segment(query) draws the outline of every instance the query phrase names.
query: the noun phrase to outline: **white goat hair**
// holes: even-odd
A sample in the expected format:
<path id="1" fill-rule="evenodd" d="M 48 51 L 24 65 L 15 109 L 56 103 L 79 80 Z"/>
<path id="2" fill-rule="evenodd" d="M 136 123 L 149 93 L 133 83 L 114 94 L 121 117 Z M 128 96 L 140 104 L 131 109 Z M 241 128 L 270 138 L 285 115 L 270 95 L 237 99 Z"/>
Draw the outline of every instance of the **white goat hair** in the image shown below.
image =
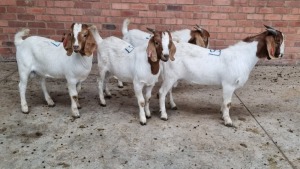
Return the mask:
<path id="1" fill-rule="evenodd" d="M 106 106 L 103 90 L 104 89 L 107 96 L 111 95 L 106 84 L 107 78 L 112 75 L 112 76 L 116 76 L 121 80 L 125 82 L 133 82 L 134 91 L 138 101 L 139 109 L 139 114 L 141 126 L 146 124 L 146 117 L 149 118 L 151 117 L 151 113 L 149 107 L 149 103 L 152 89 L 157 81 L 160 74 L 159 63 L 160 65 L 160 60 L 167 61 L 169 56 L 171 60 L 175 52 L 172 48 L 174 45 L 171 40 L 170 34 L 166 32 L 161 32 L 161 41 L 156 43 L 161 43 L 162 50 L 158 51 L 155 47 L 155 51 L 152 50 L 156 44 L 151 39 L 148 43 L 143 42 L 143 44 L 135 48 L 134 48 L 127 42 L 115 37 L 109 37 L 104 39 L 97 51 L 98 59 L 98 64 L 100 76 L 99 81 L 99 94 L 100 102 L 101 106 Z M 145 85 L 146 90 L 145 99 L 142 92 L 142 91 Z M 157 53 L 157 58 L 153 59 L 154 53 Z M 169 54 L 172 50 L 174 53 Z M 157 35 L 154 35 L 153 39 Z M 172 43 L 171 45 L 168 43 Z M 170 45 L 171 49 L 169 49 Z"/>
<path id="2" fill-rule="evenodd" d="M 29 113 L 25 95 L 29 76 L 35 74 L 41 77 L 41 86 L 46 101 L 49 106 L 54 106 L 55 104 L 46 89 L 46 77 L 55 78 L 64 78 L 67 80 L 69 93 L 71 100 L 71 108 L 73 117 L 80 117 L 78 109 L 80 106 L 78 102 L 78 93 L 81 88 L 81 84 L 87 77 L 91 70 L 93 57 L 93 51 L 97 48 L 92 34 L 98 34 L 97 29 L 94 25 L 88 30 L 88 26 L 83 24 L 76 24 L 78 23 L 72 25 L 73 35 L 75 35 L 72 40 L 71 33 L 68 34 L 63 43 L 54 41 L 54 40 L 38 36 L 32 36 L 23 40 L 22 37 L 29 35 L 29 29 L 24 29 L 15 34 L 16 56 L 20 78 L 19 87 L 21 102 L 21 108 L 23 113 Z M 72 46 L 68 46 L 68 51 L 65 50 L 64 45 L 74 45 Z M 82 36 L 80 40 L 76 37 Z M 77 53 L 73 52 L 74 49 Z"/>
<path id="3" fill-rule="evenodd" d="M 276 30 L 273 28 L 267 26 L 267 31 L 252 37 L 249 37 L 243 40 L 234 45 L 222 50 L 210 50 L 186 43 L 175 43 L 176 48 L 177 50 L 175 56 L 176 60 L 173 62 L 169 62 L 163 63 L 163 70 L 162 74 L 163 78 L 163 82 L 159 91 L 159 99 L 161 115 L 161 119 L 166 120 L 167 116 L 165 105 L 165 97 L 167 93 L 178 80 L 184 80 L 188 82 L 205 85 L 221 85 L 223 89 L 223 103 L 221 107 L 222 116 L 226 126 L 233 126 L 232 121 L 229 115 L 229 111 L 231 104 L 232 95 L 236 89 L 244 85 L 248 78 L 251 71 L 259 59 L 260 58 L 269 58 L 267 59 L 282 57 L 284 52 L 284 34 Z"/>

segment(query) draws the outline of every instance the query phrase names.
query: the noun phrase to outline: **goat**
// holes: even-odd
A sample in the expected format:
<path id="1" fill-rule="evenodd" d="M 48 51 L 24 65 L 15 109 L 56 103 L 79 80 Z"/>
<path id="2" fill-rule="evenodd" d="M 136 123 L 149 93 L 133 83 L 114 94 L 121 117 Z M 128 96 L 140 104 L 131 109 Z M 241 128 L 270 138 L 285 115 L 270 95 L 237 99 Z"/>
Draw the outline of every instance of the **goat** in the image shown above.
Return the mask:
<path id="1" fill-rule="evenodd" d="M 38 36 L 31 36 L 23 40 L 22 37 L 29 35 L 29 29 L 23 29 L 15 34 L 16 57 L 20 79 L 19 85 L 19 89 L 21 101 L 21 109 L 23 113 L 29 113 L 25 95 L 27 86 L 28 78 L 32 75 L 37 75 L 41 77 L 41 86 L 46 101 L 49 106 L 56 106 L 46 89 L 46 77 L 55 78 L 64 78 L 67 80 L 69 93 L 71 100 L 71 106 L 72 116 L 76 118 L 81 117 L 77 108 L 81 108 L 78 101 L 78 93 L 81 88 L 81 84 L 87 77 L 91 70 L 93 57 L 93 53 L 96 48 L 96 43 L 94 37 L 96 35 L 100 36 L 95 26 L 90 26 L 83 24 L 73 23 L 71 27 L 71 32 L 65 35 L 62 43 L 54 41 L 54 40 Z"/>
<path id="2" fill-rule="evenodd" d="M 177 80 L 185 80 L 193 83 L 205 85 L 221 85 L 223 89 L 223 102 L 221 109 L 222 117 L 226 126 L 234 126 L 229 115 L 229 110 L 231 106 L 231 100 L 233 92 L 238 88 L 243 86 L 246 82 L 252 69 L 260 58 L 274 59 L 275 58 L 282 57 L 284 53 L 284 34 L 281 32 L 269 26 L 265 26 L 267 31 L 251 37 L 248 37 L 232 46 L 222 50 L 215 50 L 207 49 L 186 43 L 175 43 L 177 50 L 175 56 L 176 60 L 172 62 L 163 63 L 163 82 L 159 91 L 159 100 L 161 115 L 161 119 L 166 120 L 168 119 L 165 106 L 165 97 L 167 93 L 172 87 Z"/>
<path id="3" fill-rule="evenodd" d="M 167 62 L 170 57 L 170 60 L 174 60 L 174 56 L 176 49 L 173 43 L 171 34 L 168 32 L 154 31 L 156 30 L 149 29 L 154 35 L 150 39 L 148 43 L 147 42 L 135 48 L 125 41 L 115 37 L 111 37 L 104 39 L 97 51 L 99 72 L 100 76 L 99 81 L 99 90 L 100 106 L 106 106 L 103 91 L 104 87 L 106 95 L 110 95 L 106 82 L 109 76 L 117 76 L 121 80 L 127 82 L 133 82 L 134 91 L 138 101 L 140 124 L 145 126 L 146 122 L 146 117 L 151 118 L 151 113 L 149 109 L 149 103 L 152 89 L 157 81 L 161 71 L 160 68 L 160 60 Z M 146 89 L 145 99 L 142 91 L 145 85 Z"/>

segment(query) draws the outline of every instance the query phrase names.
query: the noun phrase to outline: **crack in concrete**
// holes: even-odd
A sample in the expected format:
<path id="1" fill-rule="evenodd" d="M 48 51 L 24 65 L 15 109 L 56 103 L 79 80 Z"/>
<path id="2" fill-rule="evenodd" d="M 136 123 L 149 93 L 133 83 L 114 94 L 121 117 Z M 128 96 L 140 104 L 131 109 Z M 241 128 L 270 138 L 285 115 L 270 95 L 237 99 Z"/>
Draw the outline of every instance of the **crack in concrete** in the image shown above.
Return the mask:
<path id="1" fill-rule="evenodd" d="M 12 75 L 17 72 L 17 69 L 15 70 L 11 73 L 7 75 L 1 79 L 0 78 L 0 83 L 5 82 L 3 81 L 7 80 L 7 78 L 8 78 Z"/>
<path id="2" fill-rule="evenodd" d="M 250 110 L 241 99 L 236 93 L 235 91 L 234 94 L 239 100 L 250 114 L 256 122 L 262 129 L 269 138 L 273 143 L 279 151 L 291 166 L 293 169 L 297 169 L 296 166 L 293 165 L 293 164 L 288 158 L 285 154 L 275 142 L 271 136 L 255 117 Z"/>

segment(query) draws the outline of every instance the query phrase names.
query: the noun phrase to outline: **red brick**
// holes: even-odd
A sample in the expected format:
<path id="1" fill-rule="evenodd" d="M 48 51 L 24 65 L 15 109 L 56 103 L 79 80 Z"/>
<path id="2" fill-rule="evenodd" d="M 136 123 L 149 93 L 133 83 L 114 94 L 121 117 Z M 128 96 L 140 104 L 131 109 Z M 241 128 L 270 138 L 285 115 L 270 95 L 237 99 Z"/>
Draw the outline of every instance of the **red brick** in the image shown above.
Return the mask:
<path id="1" fill-rule="evenodd" d="M 218 12 L 230 13 L 234 13 L 237 12 L 238 8 L 236 7 L 227 6 L 223 6 L 221 7 L 220 7 Z"/>
<path id="2" fill-rule="evenodd" d="M 176 18 L 166 18 L 165 20 L 165 24 L 169 25 L 170 24 L 176 24 Z"/>
<path id="3" fill-rule="evenodd" d="M 55 30 L 51 29 L 38 29 L 38 34 L 41 35 L 45 36 L 46 35 L 55 35 Z"/>
<path id="4" fill-rule="evenodd" d="M 43 7 L 47 6 L 46 5 L 46 0 L 39 0 L 36 2 L 36 6 Z"/>
<path id="5" fill-rule="evenodd" d="M 212 5 L 212 0 L 194 0 L 194 4 L 205 5 Z"/>
<path id="6" fill-rule="evenodd" d="M 233 20 L 231 19 L 238 20 L 245 20 L 247 18 L 247 14 L 242 13 L 234 14 L 236 13 L 232 14 L 229 14 L 229 19 L 230 19 Z"/>
<path id="7" fill-rule="evenodd" d="M 34 15 L 24 14 L 18 14 L 18 17 L 17 15 L 18 20 L 34 20 L 35 18 L 35 16 Z"/>
<path id="8" fill-rule="evenodd" d="M 236 21 L 234 20 L 219 20 L 219 26 L 226 26 L 231 27 L 236 26 Z"/>
<path id="9" fill-rule="evenodd" d="M 256 8 L 256 13 L 273 13 L 273 8 L 263 7 L 259 8 Z"/>
<path id="10" fill-rule="evenodd" d="M 53 14 L 57 15 L 58 14 L 64 14 L 64 10 L 61 8 L 46 8 L 46 13 L 49 14 Z"/>
<path id="11" fill-rule="evenodd" d="M 7 11 L 6 12 L 6 7 L 1 6 L 3 7 L 1 7 L 0 5 L 0 13 L 6 13 Z"/>
<path id="12" fill-rule="evenodd" d="M 72 16 L 58 15 L 56 16 L 54 17 L 56 17 L 56 21 L 69 21 L 73 22 L 74 20 Z"/>
<path id="13" fill-rule="evenodd" d="M 8 26 L 11 27 L 26 27 L 27 23 L 26 22 L 16 21 L 8 21 Z"/>
<path id="14" fill-rule="evenodd" d="M 236 25 L 236 26 L 241 27 L 252 27 L 253 25 L 253 21 L 251 20 L 237 20 Z"/>
<path id="15" fill-rule="evenodd" d="M 285 5 L 283 6 L 288 7 L 300 7 L 300 4 L 298 0 L 294 0 L 296 1 L 285 1 Z"/>
<path id="16" fill-rule="evenodd" d="M 33 7 L 29 8 L 26 8 L 26 12 L 32 14 L 41 14 L 45 13 L 45 8 Z"/>
<path id="17" fill-rule="evenodd" d="M 130 8 L 129 4 L 121 3 L 112 3 L 112 9 L 130 9 Z"/>
<path id="18" fill-rule="evenodd" d="M 217 6 L 208 6 L 200 9 L 202 10 L 200 11 L 204 11 L 207 12 L 205 11 L 210 12 L 218 12 L 219 11 L 219 7 Z"/>
<path id="19" fill-rule="evenodd" d="M 95 1 L 92 5 L 92 9 L 99 9 L 97 10 L 102 9 L 109 9 L 110 7 L 110 3 L 96 2 Z"/>
<path id="20" fill-rule="evenodd" d="M 290 9 L 282 7 L 275 7 L 273 10 L 275 14 L 286 14 L 290 13 Z"/>
<path id="21" fill-rule="evenodd" d="M 96 9 L 88 9 L 90 10 L 85 10 L 84 13 L 84 15 L 91 16 L 101 16 L 101 11 Z"/>
<path id="22" fill-rule="evenodd" d="M 139 16 L 142 17 L 156 17 L 156 12 L 150 11 L 139 11 Z"/>
<path id="23" fill-rule="evenodd" d="M 51 23 L 47 23 L 47 28 L 63 29 L 65 29 L 65 24 L 63 23 L 53 22 L 49 22 Z"/>
<path id="24" fill-rule="evenodd" d="M 147 4 L 130 4 L 130 9 L 137 10 L 148 10 L 149 8 Z"/>
<path id="25" fill-rule="evenodd" d="M 259 14 L 247 14 L 247 19 L 248 19 L 252 20 L 250 19 L 258 20 L 262 20 L 263 19 L 263 15 Z"/>
<path id="26" fill-rule="evenodd" d="M 157 4 L 158 2 L 158 0 L 139 0 L 140 3 L 147 3 L 152 4 L 150 3 L 154 4 Z"/>
<path id="27" fill-rule="evenodd" d="M 194 18 L 194 16 L 192 12 L 176 12 L 175 14 L 175 18 L 180 18 L 187 19 Z"/>
<path id="28" fill-rule="evenodd" d="M 264 18 L 266 20 L 281 20 L 282 16 L 283 15 L 277 14 L 266 14 Z"/>
<path id="29" fill-rule="evenodd" d="M 212 4 L 215 5 L 231 5 L 231 1 L 229 0 L 213 0 Z"/>
<path id="30" fill-rule="evenodd" d="M 249 6 L 261 7 L 265 7 L 267 5 L 267 1 L 265 0 L 249 0 Z"/>
<path id="31" fill-rule="evenodd" d="M 0 20 L 0 26 L 3 27 L 7 27 L 8 25 L 8 21 L 4 20 Z"/>
<path id="32" fill-rule="evenodd" d="M 193 12 L 202 11 L 202 7 L 197 5 L 186 5 L 188 6 L 183 6 L 182 10 L 185 11 L 189 11 Z"/>
<path id="33" fill-rule="evenodd" d="M 294 46 L 296 47 L 300 47 L 300 41 L 296 42 L 295 42 Z"/>
<path id="34" fill-rule="evenodd" d="M 63 8 L 62 7 L 70 8 L 74 7 L 74 6 L 74 2 L 72 1 L 55 1 L 54 4 L 55 7 Z M 90 6 L 90 3 L 81 2 L 77 2 L 76 1 L 77 5 L 81 5 L 83 6 L 79 8 L 85 8 L 86 6 Z M 79 7 L 80 6 L 75 6 L 75 7 Z"/>
<path id="35" fill-rule="evenodd" d="M 211 19 L 228 19 L 228 14 L 220 13 L 211 13 L 210 18 Z"/>
<path id="36" fill-rule="evenodd" d="M 272 21 L 272 25 L 275 27 L 287 27 L 288 26 L 288 22 L 286 21 Z M 300 23 L 300 22 L 299 21 L 299 23 Z M 300 24 L 299 25 L 300 27 Z"/>
<path id="37" fill-rule="evenodd" d="M 236 6 L 240 6 L 238 7 L 244 6 L 248 6 L 248 0 L 233 0 L 233 5 Z"/>
<path id="38" fill-rule="evenodd" d="M 0 54 L 3 55 L 9 55 L 13 54 L 12 49 L 13 48 L 5 47 L 0 47 Z"/>
<path id="39" fill-rule="evenodd" d="M 66 8 L 65 10 L 65 14 L 70 15 L 83 15 L 84 13 L 82 9 L 72 8 Z M 97 11 L 102 12 L 100 10 Z M 101 16 L 100 14 L 99 16 Z"/>
<path id="40" fill-rule="evenodd" d="M 216 25 L 214 26 L 218 25 L 218 21 L 217 20 L 203 19 L 201 21 L 201 25 Z"/>
<path id="41" fill-rule="evenodd" d="M 11 14 L 5 13 L 7 14 L 0 14 L 0 21 L 1 19 L 6 20 L 16 20 L 17 19 L 16 14 Z"/>
<path id="42" fill-rule="evenodd" d="M 300 27 L 300 21 L 290 21 L 289 24 L 289 26 L 296 27 Z"/>
<path id="43" fill-rule="evenodd" d="M 0 3 L 0 5 L 6 6 L 7 5 L 16 5 L 16 0 L 1 0 Z"/>
<path id="44" fill-rule="evenodd" d="M 43 22 L 28 22 L 28 27 L 33 28 L 46 28 L 46 24 Z"/>
<path id="45" fill-rule="evenodd" d="M 300 15 L 283 15 L 282 20 L 294 20 L 299 21 L 300 19 Z"/>
<path id="46" fill-rule="evenodd" d="M 300 14 L 300 8 L 292 8 L 291 14 Z"/>
<path id="47" fill-rule="evenodd" d="M 285 2 L 286 1 L 277 1 L 271 0 L 273 1 L 268 1 L 268 2 L 267 6 L 272 7 L 283 7 Z"/>
<path id="48" fill-rule="evenodd" d="M 36 2 L 32 1 L 27 0 L 29 1 L 23 0 L 17 0 L 16 2 L 17 6 L 34 6 L 34 3 Z"/>
<path id="49" fill-rule="evenodd" d="M 90 9 L 92 5 L 90 4 L 92 3 L 86 2 L 81 2 L 75 1 L 74 3 L 74 7 L 77 8 L 81 8 Z"/>
<path id="50" fill-rule="evenodd" d="M 138 11 L 121 11 L 121 16 L 127 17 L 131 16 L 130 17 L 134 16 L 138 16 Z"/>
<path id="51" fill-rule="evenodd" d="M 165 11 L 166 10 L 166 6 L 163 4 L 159 4 L 151 5 L 150 3 L 149 8 L 150 11 L 156 10 L 161 11 Z"/>
<path id="52" fill-rule="evenodd" d="M 193 16 L 194 19 L 208 19 L 209 18 L 209 14 L 207 13 L 194 13 Z"/>
<path id="53" fill-rule="evenodd" d="M 194 0 L 177 0 L 177 2 L 175 3 L 180 4 L 193 4 L 194 2 Z"/>
<path id="54" fill-rule="evenodd" d="M 10 6 L 7 6 L 6 10 L 7 8 L 7 13 L 25 13 L 25 8 L 23 7 Z"/>
<path id="55" fill-rule="evenodd" d="M 90 23 L 91 21 L 91 17 L 89 16 L 75 16 L 74 15 L 73 20 L 72 22 L 76 21 L 77 22 L 86 23 Z"/>

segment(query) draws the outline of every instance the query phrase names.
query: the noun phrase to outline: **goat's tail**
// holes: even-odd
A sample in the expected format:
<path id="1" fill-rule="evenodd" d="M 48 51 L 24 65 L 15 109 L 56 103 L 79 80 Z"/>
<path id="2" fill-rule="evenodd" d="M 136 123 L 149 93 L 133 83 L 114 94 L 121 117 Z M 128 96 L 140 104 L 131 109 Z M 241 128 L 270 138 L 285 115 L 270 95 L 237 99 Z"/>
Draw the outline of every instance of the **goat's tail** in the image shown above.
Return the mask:
<path id="1" fill-rule="evenodd" d="M 123 36 L 128 33 L 128 25 L 130 24 L 130 20 L 131 19 L 127 18 L 123 21 L 122 32 Z"/>
<path id="2" fill-rule="evenodd" d="M 96 26 L 94 25 L 93 25 L 89 27 L 89 29 L 93 35 L 94 38 L 98 46 L 103 40 L 103 39 L 100 35 Z"/>
<path id="3" fill-rule="evenodd" d="M 23 41 L 22 37 L 29 35 L 30 30 L 26 28 L 23 28 L 23 29 L 15 34 L 14 41 L 15 46 L 17 46 L 21 44 L 24 40 Z"/>

